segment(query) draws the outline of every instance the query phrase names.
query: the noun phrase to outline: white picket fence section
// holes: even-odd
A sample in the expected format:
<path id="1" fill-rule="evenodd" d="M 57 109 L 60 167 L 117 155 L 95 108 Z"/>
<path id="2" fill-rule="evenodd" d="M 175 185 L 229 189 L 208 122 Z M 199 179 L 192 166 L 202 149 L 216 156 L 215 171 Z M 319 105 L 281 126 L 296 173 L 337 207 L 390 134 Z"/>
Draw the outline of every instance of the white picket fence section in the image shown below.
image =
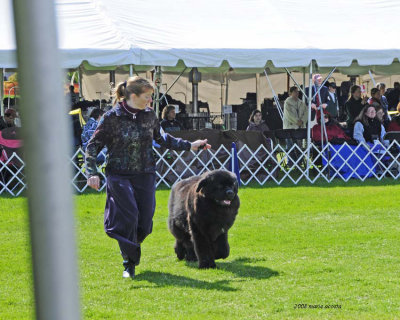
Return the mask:
<path id="1" fill-rule="evenodd" d="M 400 144 L 395 140 L 388 145 L 378 144 L 371 148 L 363 145 L 350 146 L 346 143 L 340 146 L 336 152 L 332 151 L 332 147 L 329 143 L 322 148 L 312 144 L 308 150 L 295 143 L 288 151 L 284 146 L 277 144 L 270 150 L 261 144 L 256 150 L 252 150 L 246 145 L 239 146 L 237 152 L 242 186 L 251 183 L 262 185 L 270 181 L 279 185 L 288 180 L 293 184 L 297 184 L 303 180 L 313 183 L 321 179 L 330 182 L 336 179 L 347 181 L 353 178 L 363 181 L 369 178 L 380 180 L 387 176 L 398 180 L 400 173 Z M 157 186 L 163 185 L 170 187 L 178 180 L 215 169 L 231 170 L 234 157 L 233 149 L 221 145 L 217 150 L 204 150 L 199 152 L 175 151 L 156 149 L 154 151 L 157 161 Z M 0 194 L 8 194 L 12 196 L 19 196 L 27 188 L 24 170 L 25 166 L 22 158 L 15 153 L 5 162 L 0 162 Z M 79 148 L 71 158 L 71 164 L 73 168 L 72 186 L 77 192 L 82 193 L 88 188 L 86 182 L 83 150 Z M 106 162 L 97 165 L 101 176 L 101 184 L 100 191 L 104 190 L 106 181 L 105 170 Z M 347 149 L 346 157 L 339 152 Z"/>

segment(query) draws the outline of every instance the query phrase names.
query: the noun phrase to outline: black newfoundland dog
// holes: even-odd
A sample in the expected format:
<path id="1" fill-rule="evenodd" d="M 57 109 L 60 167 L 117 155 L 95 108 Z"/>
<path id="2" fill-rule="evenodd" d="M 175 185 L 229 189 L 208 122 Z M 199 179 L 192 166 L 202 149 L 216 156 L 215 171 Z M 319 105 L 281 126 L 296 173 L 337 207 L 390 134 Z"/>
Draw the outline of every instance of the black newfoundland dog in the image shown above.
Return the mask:
<path id="1" fill-rule="evenodd" d="M 175 251 L 179 260 L 185 259 L 188 261 L 198 261 L 199 268 L 216 268 L 215 260 L 220 258 L 224 259 L 228 257 L 230 248 L 228 242 L 228 230 L 232 227 L 240 205 L 238 194 L 238 184 L 236 176 L 228 171 L 218 170 L 205 173 L 200 176 L 195 176 L 181 181 L 174 185 L 171 191 L 169 202 L 169 214 L 168 223 L 169 229 L 176 239 Z"/>

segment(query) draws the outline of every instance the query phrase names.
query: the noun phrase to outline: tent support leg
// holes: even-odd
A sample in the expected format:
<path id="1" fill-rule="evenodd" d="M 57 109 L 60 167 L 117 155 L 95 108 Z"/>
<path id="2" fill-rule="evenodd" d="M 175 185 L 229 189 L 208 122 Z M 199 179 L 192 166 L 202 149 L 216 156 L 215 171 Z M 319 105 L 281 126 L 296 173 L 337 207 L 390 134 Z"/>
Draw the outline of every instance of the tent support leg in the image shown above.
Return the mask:
<path id="1" fill-rule="evenodd" d="M 134 72 L 136 76 L 140 76 L 139 75 L 135 69 L 134 68 L 132 64 L 129 66 L 129 76 L 132 77 L 133 77 L 133 74 Z"/>
<path id="2" fill-rule="evenodd" d="M 159 115 L 160 101 L 161 101 L 160 97 L 160 93 L 162 82 L 162 73 L 160 65 L 155 67 L 154 77 L 155 89 L 154 96 L 153 107 L 156 113 L 158 119 Z"/>
<path id="3" fill-rule="evenodd" d="M 295 79 L 290 71 L 286 68 L 285 69 L 288 75 L 292 80 L 300 91 L 302 92 L 303 96 L 303 98 L 306 94 L 304 90 L 305 89 L 302 89 L 298 82 Z M 303 73 L 303 82 L 305 82 L 304 78 L 305 76 Z"/>
<path id="4" fill-rule="evenodd" d="M 1 89 L 0 96 L 0 115 L 3 116 L 4 116 L 4 105 L 3 101 L 4 89 L 4 69 L 2 68 L 0 68 L 0 85 Z"/>
<path id="5" fill-rule="evenodd" d="M 304 66 L 303 71 L 303 89 L 305 89 L 306 85 L 306 69 Z M 306 97 L 304 93 L 302 96 L 302 101 L 305 102 Z"/>
<path id="6" fill-rule="evenodd" d="M 268 83 L 271 89 L 276 106 L 279 114 L 282 120 L 283 120 L 283 112 L 279 102 L 279 100 L 274 89 L 270 80 L 267 73 L 266 69 L 265 68 L 264 73 L 265 75 Z"/>
<path id="7" fill-rule="evenodd" d="M 22 130 L 24 142 L 24 157 L 26 162 L 28 206 L 30 223 L 30 232 L 34 286 L 36 318 L 44 320 L 56 319 L 63 320 L 76 320 L 80 318 L 76 249 L 71 180 L 72 174 L 70 159 L 71 136 L 66 111 L 66 102 L 63 95 L 61 57 L 57 44 L 57 30 L 54 4 L 52 0 L 14 0 L 13 5 L 17 47 L 17 57 L 22 100 L 21 104 Z M 37 81 L 38 74 L 46 74 L 46 81 Z M 50 91 L 48 87 L 48 83 L 53 84 Z"/>
<path id="8" fill-rule="evenodd" d="M 184 73 L 186 71 L 187 67 L 184 68 L 184 69 L 178 76 L 171 85 L 162 96 L 160 99 L 160 102 L 172 88 L 174 86 Z"/>
<path id="9" fill-rule="evenodd" d="M 82 70 L 81 65 L 78 69 L 78 73 L 79 85 L 79 99 L 83 98 L 83 83 L 82 79 L 83 73 L 82 75 Z"/>
<path id="10" fill-rule="evenodd" d="M 257 105 L 257 109 L 261 110 L 262 101 L 261 100 L 260 80 L 260 74 L 258 73 L 256 73 L 256 97 Z"/>

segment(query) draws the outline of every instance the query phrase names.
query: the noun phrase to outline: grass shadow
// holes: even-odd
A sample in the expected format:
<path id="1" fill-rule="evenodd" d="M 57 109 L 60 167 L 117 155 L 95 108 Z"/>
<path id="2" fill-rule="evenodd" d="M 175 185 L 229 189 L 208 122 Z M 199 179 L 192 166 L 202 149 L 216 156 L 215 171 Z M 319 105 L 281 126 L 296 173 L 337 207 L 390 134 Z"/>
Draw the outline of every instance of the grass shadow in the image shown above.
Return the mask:
<path id="1" fill-rule="evenodd" d="M 179 287 L 193 288 L 207 290 L 230 291 L 237 291 L 238 289 L 230 287 L 228 280 L 224 280 L 220 281 L 210 282 L 194 279 L 188 277 L 176 275 L 170 273 L 149 271 L 145 271 L 135 276 L 135 281 L 146 281 L 154 284 L 158 287 L 176 286 Z M 141 286 L 133 286 L 130 288 L 135 289 Z"/>
<path id="2" fill-rule="evenodd" d="M 230 262 L 221 261 L 217 260 L 216 263 L 218 269 L 224 270 L 232 273 L 241 278 L 263 279 L 267 279 L 274 276 L 278 276 L 279 272 L 271 269 L 267 267 L 250 265 L 249 263 L 259 262 L 265 260 L 245 257 L 241 257 L 243 258 L 238 258 Z M 193 268 L 197 268 L 197 263 L 187 262 L 186 263 L 187 266 Z"/>

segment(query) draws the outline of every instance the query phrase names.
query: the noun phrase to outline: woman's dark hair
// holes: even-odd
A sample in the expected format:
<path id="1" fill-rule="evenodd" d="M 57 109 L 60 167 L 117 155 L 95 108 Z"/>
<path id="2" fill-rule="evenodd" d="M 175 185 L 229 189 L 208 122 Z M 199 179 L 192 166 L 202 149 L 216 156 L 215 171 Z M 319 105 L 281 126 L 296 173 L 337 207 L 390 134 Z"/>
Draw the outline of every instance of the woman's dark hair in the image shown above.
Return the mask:
<path id="1" fill-rule="evenodd" d="M 351 97 L 355 92 L 356 91 L 359 89 L 361 90 L 361 87 L 357 85 L 353 85 L 353 87 L 352 85 L 350 91 Z"/>
<path id="2" fill-rule="evenodd" d="M 166 105 L 168 106 L 165 106 L 162 112 L 162 119 L 166 119 L 168 118 L 168 114 L 173 110 L 175 110 L 175 106 L 170 105 Z"/>
<path id="3" fill-rule="evenodd" d="M 290 86 L 289 93 L 290 94 L 297 90 L 298 92 L 298 90 L 297 86 L 292 86 L 291 88 Z"/>
<path id="4" fill-rule="evenodd" d="M 364 126 L 368 126 L 369 125 L 368 121 L 368 117 L 366 115 L 367 111 L 370 107 L 374 108 L 374 106 L 367 104 L 368 105 L 364 106 L 359 115 L 355 118 L 354 123 L 359 122 L 361 122 Z"/>
<path id="5" fill-rule="evenodd" d="M 251 114 L 249 119 L 249 123 L 252 122 L 254 122 L 254 116 L 259 113 L 262 114 L 261 111 L 260 111 L 256 109 L 257 110 L 253 110 Z"/>
<path id="6" fill-rule="evenodd" d="M 372 88 L 371 91 L 371 96 L 373 96 L 380 91 L 378 88 Z"/>
<path id="7" fill-rule="evenodd" d="M 112 104 L 116 105 L 121 99 L 125 99 L 130 97 L 130 95 L 134 93 L 134 94 L 139 95 L 143 93 L 144 91 L 149 90 L 154 90 L 154 88 L 153 84 L 148 81 L 147 79 L 137 76 L 133 77 L 130 77 L 127 81 L 123 82 L 120 82 L 114 90 L 114 103 Z"/>
<path id="8" fill-rule="evenodd" d="M 90 114 L 90 118 L 94 118 L 96 120 L 105 113 L 104 112 L 104 111 L 98 108 L 96 108 L 92 110 Z"/>

